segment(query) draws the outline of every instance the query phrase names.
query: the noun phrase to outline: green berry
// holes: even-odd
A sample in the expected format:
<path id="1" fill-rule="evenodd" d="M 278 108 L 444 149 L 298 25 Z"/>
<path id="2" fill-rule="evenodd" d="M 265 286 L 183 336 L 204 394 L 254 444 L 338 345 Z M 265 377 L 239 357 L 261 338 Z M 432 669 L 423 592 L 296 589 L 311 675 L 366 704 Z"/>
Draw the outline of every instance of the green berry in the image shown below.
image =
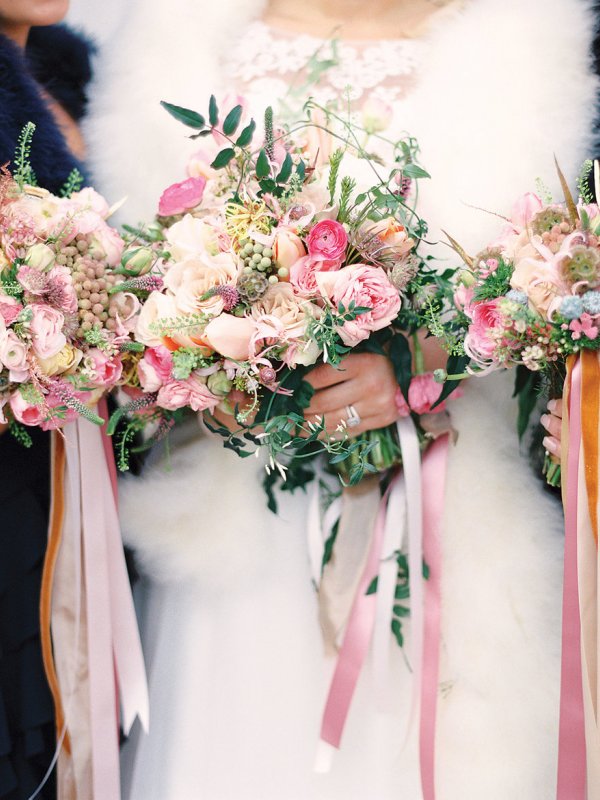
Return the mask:
<path id="1" fill-rule="evenodd" d="M 270 258 L 272 258 L 273 254 L 273 252 L 272 248 L 267 247 L 263 249 L 263 256 Z"/>
<path id="2" fill-rule="evenodd" d="M 243 250 L 244 254 L 249 256 L 250 255 L 254 252 L 254 248 L 252 243 L 251 242 L 247 242 L 244 247 Z"/>
<path id="3" fill-rule="evenodd" d="M 271 259 L 263 256 L 260 262 L 260 264 L 265 270 L 269 268 L 271 265 Z"/>
<path id="4" fill-rule="evenodd" d="M 243 269 L 243 273 L 246 274 L 250 274 L 254 271 L 253 270 L 251 266 L 245 266 Z"/>
<path id="5" fill-rule="evenodd" d="M 271 275 L 268 279 L 269 283 L 275 285 L 273 284 L 277 284 L 279 281 L 278 277 L 275 275 Z"/>
<path id="6" fill-rule="evenodd" d="M 260 243 L 255 243 L 253 247 L 253 250 L 255 254 L 262 254 L 263 250 L 263 245 L 259 244 Z"/>
<path id="7" fill-rule="evenodd" d="M 289 275 L 289 269 L 285 267 L 280 267 L 277 272 L 278 276 L 283 279 L 287 278 Z"/>
<path id="8" fill-rule="evenodd" d="M 252 262 L 259 265 L 262 260 L 262 255 L 259 253 L 255 253 L 252 257 Z"/>

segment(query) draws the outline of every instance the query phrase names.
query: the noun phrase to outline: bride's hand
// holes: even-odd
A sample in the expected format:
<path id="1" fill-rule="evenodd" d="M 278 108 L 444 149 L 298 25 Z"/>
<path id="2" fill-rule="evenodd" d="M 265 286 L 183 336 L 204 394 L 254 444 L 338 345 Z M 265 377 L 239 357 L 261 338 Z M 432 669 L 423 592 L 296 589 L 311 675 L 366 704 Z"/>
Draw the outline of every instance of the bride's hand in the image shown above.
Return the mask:
<path id="1" fill-rule="evenodd" d="M 316 390 L 305 413 L 305 418 L 310 421 L 316 421 L 317 417 L 324 417 L 326 430 L 330 434 L 334 434 L 340 423 L 348 419 L 347 407 L 352 406 L 361 419 L 360 424 L 348 429 L 348 433 L 354 436 L 369 430 L 380 428 L 392 424 L 397 419 L 398 415 L 395 399 L 397 386 L 391 362 L 385 356 L 369 353 L 348 355 L 342 362 L 339 368 L 334 368 L 327 364 L 318 366 L 307 375 L 306 379 Z"/>
<path id="2" fill-rule="evenodd" d="M 544 437 L 542 444 L 549 453 L 559 459 L 561 455 L 561 439 L 562 417 L 562 398 L 548 401 L 547 408 L 549 413 L 542 415 L 541 422 L 543 426 L 550 435 Z"/>

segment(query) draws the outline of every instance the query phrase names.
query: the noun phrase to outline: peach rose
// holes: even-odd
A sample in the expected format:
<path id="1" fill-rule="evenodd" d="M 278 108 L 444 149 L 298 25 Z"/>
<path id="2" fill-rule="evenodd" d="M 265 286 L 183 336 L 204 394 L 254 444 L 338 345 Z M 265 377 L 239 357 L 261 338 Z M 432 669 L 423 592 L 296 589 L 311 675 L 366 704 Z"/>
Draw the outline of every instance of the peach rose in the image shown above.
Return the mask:
<path id="1" fill-rule="evenodd" d="M 273 256 L 275 261 L 279 267 L 290 269 L 298 260 L 306 255 L 306 251 L 303 243 L 299 236 L 287 228 L 279 228 L 275 236 L 273 244 Z"/>
<path id="2" fill-rule="evenodd" d="M 214 225 L 210 224 L 205 220 L 196 218 L 187 213 L 183 219 L 171 226 L 166 233 L 167 248 L 175 262 L 194 257 L 200 257 L 206 254 L 213 256 L 220 252 L 218 233 Z"/>
<path id="3" fill-rule="evenodd" d="M 37 361 L 43 373 L 50 377 L 60 374 L 71 372 L 78 366 L 83 357 L 83 352 L 68 343 L 55 356 L 45 359 L 38 357 Z"/>
<path id="4" fill-rule="evenodd" d="M 393 256 L 399 259 L 409 253 L 414 247 L 416 243 L 408 234 L 405 227 L 398 222 L 395 218 L 390 216 L 380 221 L 368 224 L 362 227 L 361 234 L 368 239 L 377 238 L 382 244 L 382 253 L 387 256 Z"/>
<path id="5" fill-rule="evenodd" d="M 247 360 L 252 357 L 251 346 L 256 330 L 256 321 L 245 317 L 236 317 L 226 313 L 216 317 L 209 322 L 204 331 L 204 338 L 211 347 L 222 356 L 235 360 Z"/>
<path id="6" fill-rule="evenodd" d="M 176 264 L 169 269 L 164 278 L 165 287 L 173 294 L 176 307 L 179 313 L 185 314 L 203 312 L 212 316 L 217 316 L 224 312 L 224 300 L 218 293 L 206 297 L 210 290 L 218 286 L 228 285 L 235 286 L 239 272 L 239 267 L 230 254 L 222 253 L 211 258 L 189 258 Z"/>

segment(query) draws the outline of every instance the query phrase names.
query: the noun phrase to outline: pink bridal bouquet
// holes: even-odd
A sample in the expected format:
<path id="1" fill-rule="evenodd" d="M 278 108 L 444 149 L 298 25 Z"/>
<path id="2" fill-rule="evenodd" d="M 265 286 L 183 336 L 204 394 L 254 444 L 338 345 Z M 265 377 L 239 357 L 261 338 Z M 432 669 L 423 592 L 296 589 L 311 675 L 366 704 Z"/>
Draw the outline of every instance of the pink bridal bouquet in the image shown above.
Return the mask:
<path id="1" fill-rule="evenodd" d="M 130 340 L 129 330 L 138 302 L 134 295 L 114 292 L 122 279 L 118 274 L 124 247 L 122 237 L 105 222 L 110 210 L 105 200 L 92 189 L 74 190 L 81 178 L 73 175 L 60 198 L 35 185 L 33 176 L 24 156 L 16 165 L 14 177 L 5 169 L 0 178 L 0 419 L 27 445 L 29 438 L 23 426 L 39 426 L 46 430 L 64 426 L 65 422 L 80 415 L 98 424 L 104 421 L 91 409 L 101 396 L 120 382 L 128 352 L 137 345 Z M 34 128 L 29 124 L 22 133 L 21 152 L 26 153 Z"/>
<path id="2" fill-rule="evenodd" d="M 325 449 L 349 482 L 358 481 L 366 471 L 379 471 L 399 462 L 399 446 L 391 429 L 349 439 L 343 422 L 335 437 L 327 436 L 322 422 L 306 422 L 303 415 L 313 390 L 304 378 L 311 367 L 324 362 L 337 366 L 349 351 L 371 351 L 390 355 L 399 383 L 398 414 L 427 413 L 441 392 L 430 376 L 420 375 L 412 385 L 410 338 L 417 342 L 417 334 L 431 308 L 439 305 L 444 279 L 435 274 L 416 250 L 427 228 L 410 206 L 411 183 L 427 175 L 415 162 L 417 150 L 414 140 L 392 143 L 393 161 L 385 168 L 361 147 L 350 123 L 327 117 L 325 110 L 308 104 L 306 119 L 291 131 L 276 126 L 268 108 L 258 147 L 255 121 L 244 119 L 243 102 L 235 106 L 222 118 L 213 96 L 207 118 L 191 110 L 164 104 L 172 115 L 194 130 L 203 145 L 190 163 L 188 178 L 165 189 L 159 203 L 157 224 L 135 231 L 139 237 L 161 245 L 162 251 L 138 282 L 148 290 L 135 329 L 135 339 L 145 347 L 136 375 L 142 395 L 118 412 L 116 420 L 129 413 L 131 431 L 152 421 L 165 432 L 180 408 L 208 412 L 207 421 L 239 454 L 249 454 L 259 445 L 268 449 L 270 476 L 280 476 L 289 489 L 310 479 L 312 456 Z M 217 409 L 229 413 L 234 434 L 209 415 Z"/>

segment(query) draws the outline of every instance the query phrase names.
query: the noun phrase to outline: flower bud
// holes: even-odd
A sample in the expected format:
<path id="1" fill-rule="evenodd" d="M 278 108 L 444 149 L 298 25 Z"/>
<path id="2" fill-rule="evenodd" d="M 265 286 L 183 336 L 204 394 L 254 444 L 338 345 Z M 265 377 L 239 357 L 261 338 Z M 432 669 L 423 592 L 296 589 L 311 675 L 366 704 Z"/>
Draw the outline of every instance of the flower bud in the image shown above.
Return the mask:
<path id="1" fill-rule="evenodd" d="M 141 247 L 128 250 L 124 253 L 121 259 L 121 265 L 117 271 L 128 276 L 138 276 L 146 274 L 151 268 L 155 258 L 153 250 L 148 247 Z"/>
<path id="2" fill-rule="evenodd" d="M 27 265 L 35 269 L 42 271 L 48 270 L 54 263 L 55 259 L 55 253 L 46 245 L 42 243 L 37 243 L 30 248 L 25 261 Z"/>
<path id="3" fill-rule="evenodd" d="M 221 396 L 226 396 L 231 391 L 233 384 L 231 380 L 227 376 L 226 372 L 220 369 L 219 371 L 208 376 L 207 383 L 208 388 L 214 395 Z"/>
<path id="4" fill-rule="evenodd" d="M 433 377 L 435 382 L 440 384 L 445 382 L 448 378 L 448 374 L 446 370 L 441 368 L 437 369 L 433 372 Z"/>
<path id="5" fill-rule="evenodd" d="M 279 268 L 286 268 L 289 270 L 294 263 L 306 255 L 306 253 L 302 240 L 293 232 L 282 228 L 276 235 L 273 245 L 273 258 Z"/>

